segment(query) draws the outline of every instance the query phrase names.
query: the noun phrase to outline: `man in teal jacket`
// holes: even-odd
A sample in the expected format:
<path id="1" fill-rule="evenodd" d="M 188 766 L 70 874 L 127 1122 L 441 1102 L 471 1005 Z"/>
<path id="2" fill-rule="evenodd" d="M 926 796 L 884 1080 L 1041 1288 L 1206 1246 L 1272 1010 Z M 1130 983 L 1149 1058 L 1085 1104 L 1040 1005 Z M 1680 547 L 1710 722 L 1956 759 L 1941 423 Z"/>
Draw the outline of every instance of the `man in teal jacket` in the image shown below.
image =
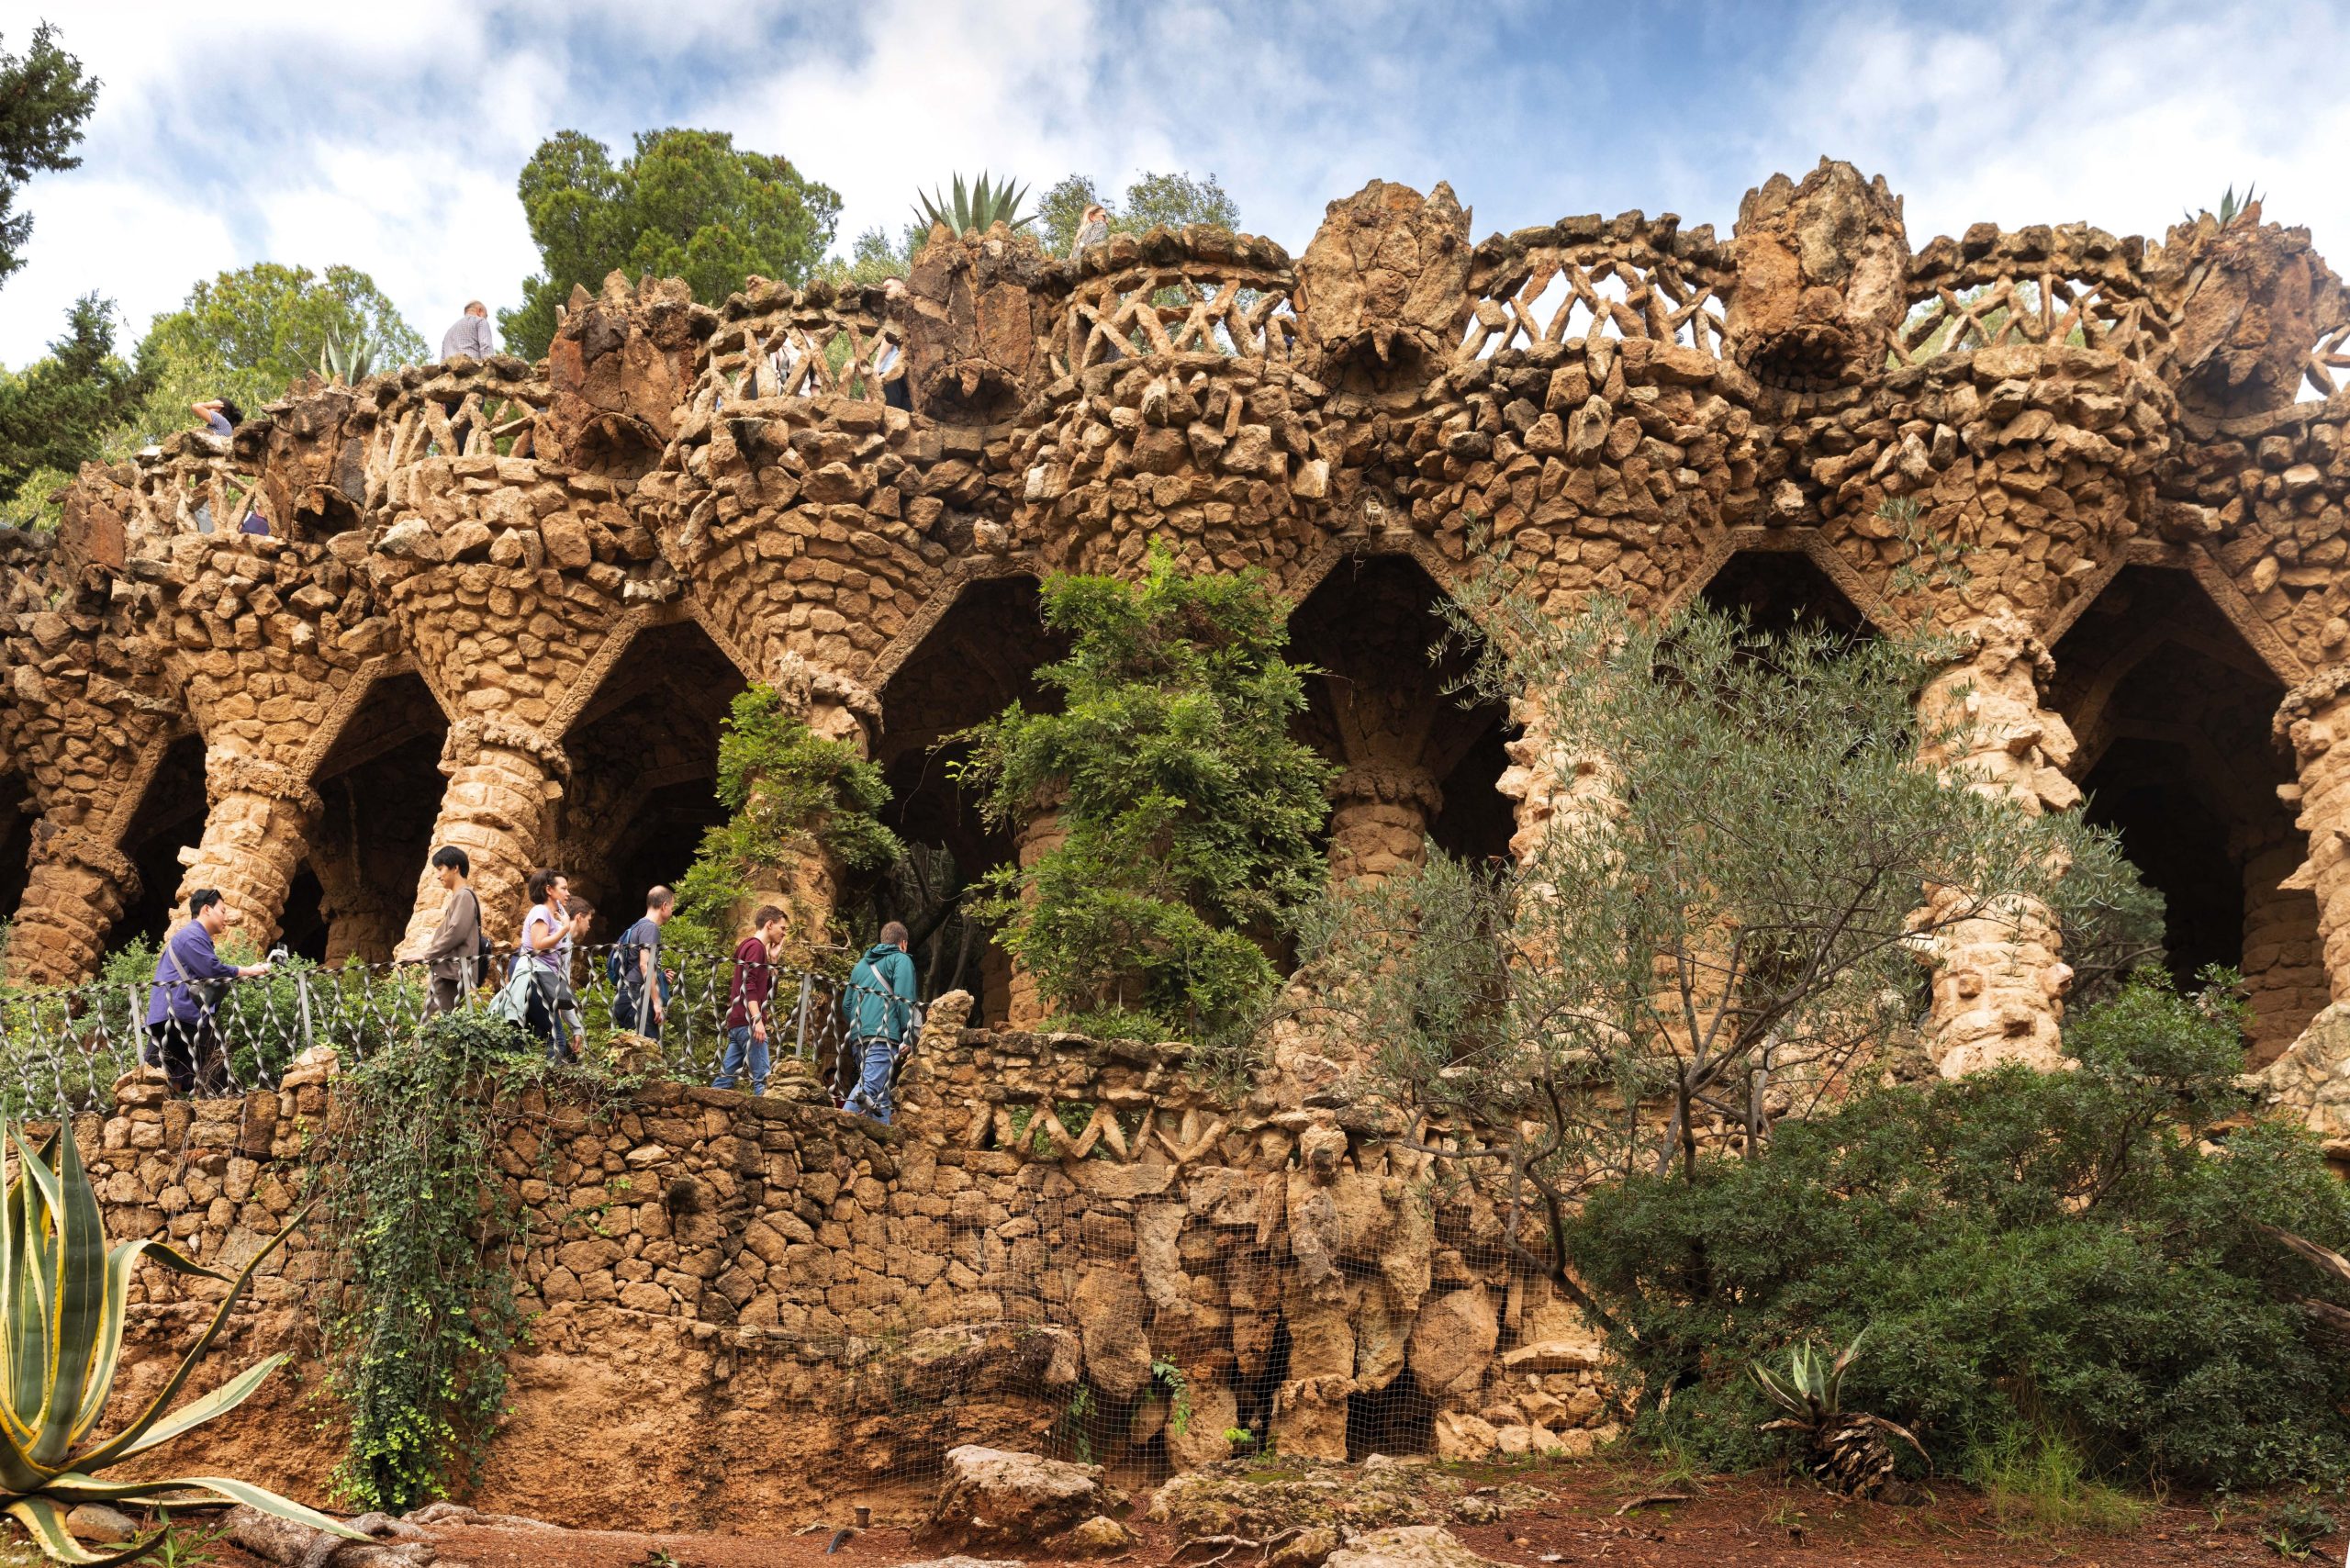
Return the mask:
<path id="1" fill-rule="evenodd" d="M 895 1057 L 911 1034 L 915 1017 L 916 987 L 914 967 L 908 954 L 909 934 L 903 924 L 893 921 L 883 925 L 878 939 L 856 962 L 841 1000 L 841 1010 L 861 1072 L 860 1081 L 845 1100 L 844 1109 L 860 1112 L 886 1125 L 891 1121 L 890 1078 Z"/>

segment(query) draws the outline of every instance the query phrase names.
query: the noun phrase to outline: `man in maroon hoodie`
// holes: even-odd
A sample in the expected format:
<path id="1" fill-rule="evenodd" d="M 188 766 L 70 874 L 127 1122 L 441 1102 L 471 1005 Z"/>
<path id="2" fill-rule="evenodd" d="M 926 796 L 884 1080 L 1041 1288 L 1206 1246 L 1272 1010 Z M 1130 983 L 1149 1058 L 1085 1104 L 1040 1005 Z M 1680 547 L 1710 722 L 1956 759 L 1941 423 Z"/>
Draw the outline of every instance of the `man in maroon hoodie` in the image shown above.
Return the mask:
<path id="1" fill-rule="evenodd" d="M 728 1011 L 724 1019 L 727 1043 L 714 1089 L 733 1089 L 747 1064 L 751 1093 L 763 1096 L 770 1070 L 767 1009 L 774 984 L 775 969 L 772 955 L 783 935 L 785 913 L 774 905 L 763 905 L 753 914 L 753 933 L 743 939 L 733 953 L 734 971 Z"/>

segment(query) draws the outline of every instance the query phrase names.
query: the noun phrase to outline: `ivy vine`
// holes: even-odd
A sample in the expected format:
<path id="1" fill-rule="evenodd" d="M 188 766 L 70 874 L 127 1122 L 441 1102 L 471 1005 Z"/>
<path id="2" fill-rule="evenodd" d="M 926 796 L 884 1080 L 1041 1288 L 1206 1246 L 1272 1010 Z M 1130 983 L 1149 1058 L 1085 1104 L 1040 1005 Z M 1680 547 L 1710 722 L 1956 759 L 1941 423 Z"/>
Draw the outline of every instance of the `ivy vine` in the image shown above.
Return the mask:
<path id="1" fill-rule="evenodd" d="M 401 1513 L 472 1480 L 507 1405 L 507 1354 L 526 1339 L 528 1324 L 516 1298 L 517 1266 L 532 1240 L 531 1218 L 509 1171 L 500 1169 L 508 1135 L 529 1106 L 544 1106 L 547 1091 L 606 1114 L 631 1084 L 586 1068 L 550 1064 L 518 1029 L 480 1009 L 438 1016 L 367 1057 L 337 1081 L 329 1158 L 312 1163 L 319 1182 L 317 1220 L 333 1271 L 319 1296 L 329 1384 L 349 1418 L 346 1451 L 332 1482 L 358 1507 Z"/>

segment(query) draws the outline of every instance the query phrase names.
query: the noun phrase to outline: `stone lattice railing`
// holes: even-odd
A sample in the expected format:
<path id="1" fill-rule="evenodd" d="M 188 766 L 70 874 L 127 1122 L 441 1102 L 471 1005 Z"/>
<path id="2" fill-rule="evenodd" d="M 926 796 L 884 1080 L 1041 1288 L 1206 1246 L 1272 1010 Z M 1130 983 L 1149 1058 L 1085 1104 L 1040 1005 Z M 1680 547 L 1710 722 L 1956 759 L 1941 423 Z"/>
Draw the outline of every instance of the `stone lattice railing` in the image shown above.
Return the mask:
<path id="1" fill-rule="evenodd" d="M 880 289 L 836 290 L 821 280 L 796 293 L 773 284 L 731 297 L 720 312 L 720 326 L 701 347 L 692 405 L 699 413 L 773 398 L 846 397 L 876 403 L 889 401 L 889 387 L 903 382 L 906 373 L 901 329 L 882 316 Z"/>
<path id="2" fill-rule="evenodd" d="M 414 504 L 401 476 L 429 457 L 532 457 L 540 454 L 553 391 L 530 365 L 518 359 L 502 356 L 485 362 L 407 368 L 376 383 L 380 410 L 366 447 L 364 509 L 370 512 L 386 504 Z"/>
<path id="3" fill-rule="evenodd" d="M 2078 346 L 2114 353 L 2154 367 L 2166 354 L 2174 323 L 2170 310 L 2154 297 L 2143 270 L 2143 241 L 2121 239 L 2091 226 L 2078 223 L 2002 232 L 1987 223 L 1969 230 L 1962 239 L 1937 238 L 1911 261 L 1910 308 L 1891 352 L 1896 364 L 1918 364 L 1939 354 L 2019 343 Z"/>
<path id="4" fill-rule="evenodd" d="M 1287 256 L 1269 241 L 1195 226 L 1179 230 L 1155 229 L 1141 236 L 1121 235 L 1087 250 L 1069 265 L 1071 279 L 1067 305 L 1038 355 L 1054 377 L 1067 377 L 1090 367 L 1139 355 L 1204 354 L 1282 363 L 1297 358 L 1303 330 L 1292 298 L 1293 277 Z"/>
<path id="5" fill-rule="evenodd" d="M 1467 363 L 1508 350 L 1602 336 L 1651 339 L 1721 356 L 1725 331 L 1724 297 L 1731 275 L 1708 226 L 1683 232 L 1673 214 L 1651 219 L 1636 210 L 1605 221 L 1594 214 L 1496 237 L 1478 246 L 1470 274 L 1471 319 L 1455 360 Z"/>

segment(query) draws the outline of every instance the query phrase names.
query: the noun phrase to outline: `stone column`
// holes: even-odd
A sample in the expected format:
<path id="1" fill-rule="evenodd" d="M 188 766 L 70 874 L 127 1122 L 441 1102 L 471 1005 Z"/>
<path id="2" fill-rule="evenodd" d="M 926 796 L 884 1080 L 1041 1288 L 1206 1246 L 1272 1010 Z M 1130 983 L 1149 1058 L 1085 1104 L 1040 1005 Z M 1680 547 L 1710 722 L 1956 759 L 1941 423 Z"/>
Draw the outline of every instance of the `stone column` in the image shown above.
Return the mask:
<path id="1" fill-rule="evenodd" d="M 2280 885 L 2312 891 L 2318 903 L 2318 926 L 2331 1001 L 2336 1007 L 2350 1003 L 2350 851 L 2345 851 L 2345 837 L 2350 837 L 2350 747 L 2340 744 L 2350 735 L 2350 666 L 2333 666 L 2290 690 L 2273 722 L 2277 734 L 2291 746 L 2299 779 L 2288 801 L 2299 808 L 2296 825 L 2308 834 L 2308 858 Z"/>
<path id="2" fill-rule="evenodd" d="M 3 970 L 8 982 L 29 985 L 66 985 L 84 981 L 95 972 L 111 928 L 140 890 L 140 880 L 129 858 L 118 846 L 82 828 L 60 826 L 44 817 L 32 827 L 29 879 L 12 924 Z"/>
<path id="3" fill-rule="evenodd" d="M 202 838 L 194 849 L 180 852 L 185 868 L 174 902 L 176 913 L 184 913 L 186 899 L 198 889 L 215 888 L 242 921 L 238 934 L 264 953 L 279 934 L 287 891 L 308 848 L 308 835 L 323 807 L 316 791 L 286 767 L 242 754 L 211 748 L 206 757 L 207 812 Z"/>
<path id="4" fill-rule="evenodd" d="M 375 964 L 387 963 L 402 934 L 400 913 L 369 891 L 346 895 L 329 890 L 321 906 L 328 931 L 323 963 L 330 968 L 348 963 Z"/>
<path id="5" fill-rule="evenodd" d="M 774 868 L 749 889 L 734 913 L 738 924 L 745 921 L 756 903 L 773 902 L 787 912 L 791 935 L 810 945 L 843 944 L 855 949 L 874 939 L 874 934 L 840 931 L 835 918 L 844 871 L 835 858 L 819 846 Z M 851 745 L 860 757 L 871 757 L 871 736 L 882 715 L 878 698 L 864 684 L 812 663 L 794 652 L 782 655 L 774 682 L 787 707 L 800 713 L 815 736 Z"/>
<path id="6" fill-rule="evenodd" d="M 1333 780 L 1328 792 L 1332 801 L 1330 861 L 1333 883 L 1371 888 L 1394 874 L 1424 864 L 1428 824 L 1442 807 L 1441 790 L 1426 768 L 1361 765 L 1348 767 Z"/>
<path id="7" fill-rule="evenodd" d="M 1017 866 L 1024 876 L 1047 854 L 1060 846 L 1068 836 L 1056 802 L 1041 804 L 1022 820 L 1014 835 Z M 1036 977 L 1014 958 L 1010 966 L 1006 1027 L 1016 1030 L 1034 1030 L 1043 1023 L 1050 1009 Z"/>
<path id="8" fill-rule="evenodd" d="M 1952 1079 L 2014 1060 L 2046 1070 L 2065 1063 L 2059 1025 L 2073 971 L 2061 959 L 2061 937 L 2049 910 L 2036 900 L 2017 896 L 1990 897 L 1977 913 L 1957 917 L 1977 896 L 1965 889 L 1930 888 L 1918 923 L 1935 929 L 1920 938 L 1920 958 L 1934 969 L 1926 1044 L 1942 1076 Z M 2076 744 L 2063 718 L 2040 704 L 2041 687 L 2053 673 L 2053 660 L 2020 618 L 2004 612 L 1960 630 L 1960 655 L 1928 682 L 1919 700 L 1922 765 L 2031 816 L 2076 806 L 2082 796 L 2064 771 Z"/>
<path id="9" fill-rule="evenodd" d="M 561 745 L 536 731 L 492 720 L 466 719 L 453 725 L 444 743 L 440 767 L 449 779 L 432 831 L 432 848 L 453 844 L 467 853 L 487 929 L 494 941 L 509 942 L 518 935 L 527 901 L 525 886 L 530 872 L 543 864 L 554 841 L 554 809 L 570 769 Z M 420 871 L 419 890 L 399 950 L 407 954 L 421 946 L 437 926 L 447 896 L 429 865 Z"/>
<path id="10" fill-rule="evenodd" d="M 2268 1100 L 2331 1140 L 2350 1137 L 2350 666 L 2335 666 L 2289 690 L 2274 721 L 2274 732 L 2292 748 L 2299 783 L 2279 788 L 2279 797 L 2299 809 L 2296 824 L 2307 836 L 2307 858 L 2279 884 L 2282 890 L 2311 891 L 2316 898 L 2316 924 L 2329 1002 L 2286 1050 L 2257 1075 Z"/>

